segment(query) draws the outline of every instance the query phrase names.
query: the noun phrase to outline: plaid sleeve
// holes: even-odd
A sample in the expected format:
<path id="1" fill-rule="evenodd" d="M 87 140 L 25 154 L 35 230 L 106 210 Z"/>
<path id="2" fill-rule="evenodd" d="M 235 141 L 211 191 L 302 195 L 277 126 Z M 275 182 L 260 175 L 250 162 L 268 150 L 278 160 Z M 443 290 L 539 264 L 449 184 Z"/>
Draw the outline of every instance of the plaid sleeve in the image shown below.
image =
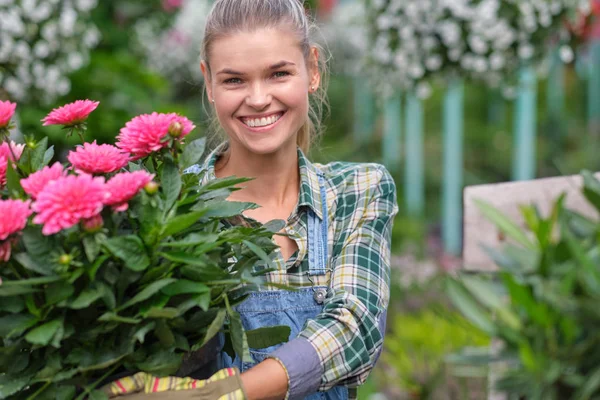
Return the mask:
<path id="1" fill-rule="evenodd" d="M 323 311 L 313 320 L 309 320 L 299 336 L 309 341 L 318 353 L 324 371 L 319 390 L 324 391 L 336 385 L 357 386 L 365 382 L 382 348 L 385 323 L 385 314 L 389 301 L 390 257 L 391 231 L 393 219 L 398 210 L 395 184 L 389 172 L 381 165 L 369 164 L 356 174 L 338 197 L 338 208 L 335 218 L 344 218 L 346 222 L 344 232 L 336 232 L 331 260 L 332 273 L 331 280 L 332 295 L 326 301 Z M 340 207 L 341 202 L 348 206 Z"/>

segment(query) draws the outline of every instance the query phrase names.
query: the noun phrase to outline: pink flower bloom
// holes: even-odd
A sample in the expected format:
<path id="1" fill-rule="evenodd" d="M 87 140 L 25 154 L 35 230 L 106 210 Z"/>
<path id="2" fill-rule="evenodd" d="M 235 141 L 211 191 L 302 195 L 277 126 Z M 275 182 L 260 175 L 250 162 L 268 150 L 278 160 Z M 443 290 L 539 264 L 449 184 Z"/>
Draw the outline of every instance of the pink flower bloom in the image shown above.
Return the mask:
<path id="1" fill-rule="evenodd" d="M 43 169 L 32 174 L 27 178 L 21 180 L 20 183 L 26 193 L 30 195 L 34 199 L 36 199 L 38 195 L 48 183 L 66 175 L 66 171 L 64 171 L 62 166 L 58 161 L 50 167 L 46 166 Z"/>
<path id="2" fill-rule="evenodd" d="M 7 127 L 15 111 L 16 107 L 16 103 L 12 103 L 9 101 L 0 101 L 0 129 Z"/>
<path id="3" fill-rule="evenodd" d="M 44 225 L 42 231 L 43 235 L 50 235 L 73 226 L 83 219 L 92 218 L 101 212 L 105 201 L 109 195 L 106 189 L 104 177 L 96 177 L 86 174 L 72 175 L 61 177 L 48 183 L 38 195 L 37 201 L 32 204 L 33 210 L 38 213 L 33 219 L 34 223 Z"/>
<path id="4" fill-rule="evenodd" d="M 68 159 L 76 170 L 92 174 L 97 174 L 110 173 L 118 170 L 124 167 L 129 161 L 130 156 L 116 147 L 108 144 L 97 145 L 95 140 L 93 143 L 84 143 L 83 146 L 78 146 L 76 150 L 69 152 Z"/>
<path id="5" fill-rule="evenodd" d="M 78 100 L 53 110 L 42 120 L 44 126 L 51 125 L 60 125 L 71 126 L 79 124 L 83 122 L 88 118 L 89 114 L 97 108 L 99 102 L 88 100 Z"/>
<path id="6" fill-rule="evenodd" d="M 85 231 L 90 233 L 94 233 L 99 231 L 104 225 L 102 216 L 99 214 L 90 218 L 82 221 L 82 225 Z"/>
<path id="7" fill-rule="evenodd" d="M 28 218 L 32 212 L 30 208 L 30 201 L 14 200 L 8 199 L 10 200 L 0 200 L 0 215 L 2 216 L 0 219 L 0 241 L 5 241 L 9 236 L 18 232 L 25 228 Z"/>
<path id="8" fill-rule="evenodd" d="M 162 6 L 165 11 L 170 12 L 182 6 L 183 0 L 162 0 Z"/>
<path id="9" fill-rule="evenodd" d="M 133 172 L 126 172 L 117 174 L 107 182 L 106 186 L 110 196 L 104 203 L 108 205 L 111 205 L 114 210 L 120 212 L 128 209 L 128 201 L 132 198 L 148 183 L 153 179 L 154 175 L 144 171 L 137 171 Z"/>
<path id="10" fill-rule="evenodd" d="M 24 148 L 25 144 L 15 144 L 12 140 L 9 148 L 8 143 L 4 142 L 0 144 L 0 187 L 6 186 L 6 177 L 7 165 L 9 160 L 14 161 L 19 160 Z"/>
<path id="11" fill-rule="evenodd" d="M 173 122 L 179 122 L 183 127 L 180 135 L 176 140 L 180 140 L 196 127 L 192 122 L 186 118 L 173 113 L 165 114 L 155 112 L 151 114 L 145 114 L 138 116 L 127 122 L 125 127 L 121 129 L 116 146 L 134 155 L 134 159 L 138 159 L 146 156 L 167 146 L 168 142 L 163 140 L 169 132 L 169 128 Z"/>

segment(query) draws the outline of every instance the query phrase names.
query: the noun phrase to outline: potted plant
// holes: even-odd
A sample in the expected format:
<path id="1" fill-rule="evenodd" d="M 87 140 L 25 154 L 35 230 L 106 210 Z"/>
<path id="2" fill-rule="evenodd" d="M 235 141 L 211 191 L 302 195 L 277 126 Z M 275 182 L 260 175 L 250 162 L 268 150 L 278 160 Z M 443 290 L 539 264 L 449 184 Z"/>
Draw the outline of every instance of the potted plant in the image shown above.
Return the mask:
<path id="1" fill-rule="evenodd" d="M 272 263 L 269 253 L 276 247 L 270 237 L 281 228 L 281 221 L 250 227 L 222 223 L 256 205 L 225 200 L 243 178 L 223 178 L 200 185 L 201 175 L 184 172 L 199 160 L 204 150 L 204 139 L 183 143 L 194 126 L 185 116 L 154 113 L 134 117 L 121 131 L 116 145 L 85 143 L 69 153 L 67 164 L 52 163 L 53 149 L 45 138 L 38 142 L 28 138 L 23 145 L 8 141 L 11 117 L 17 105 L 7 101 L 0 104 L 0 399 L 41 399 L 104 398 L 97 388 L 102 381 L 141 370 L 156 375 L 189 374 L 210 360 L 220 348 L 202 347 L 222 331 L 227 338 L 225 347 L 243 357 L 248 356 L 248 342 L 257 337 L 270 345 L 287 340 L 290 330 L 282 327 L 245 333 L 234 305 L 244 299 L 244 294 L 261 283 L 261 275 Z M 87 117 L 99 104 L 85 99 L 56 109 L 44 119 L 44 125 L 61 124 L 68 133 L 83 133 Z M 185 358 L 197 364 L 181 366 Z"/>

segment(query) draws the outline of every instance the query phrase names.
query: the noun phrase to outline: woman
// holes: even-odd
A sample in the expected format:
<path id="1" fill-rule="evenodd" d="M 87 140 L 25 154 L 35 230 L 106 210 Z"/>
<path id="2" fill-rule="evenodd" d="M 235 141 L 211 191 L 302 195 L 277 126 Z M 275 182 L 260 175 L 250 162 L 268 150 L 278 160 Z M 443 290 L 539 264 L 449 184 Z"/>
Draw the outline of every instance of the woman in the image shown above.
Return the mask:
<path id="1" fill-rule="evenodd" d="M 275 219 L 287 220 L 286 228 L 274 239 L 279 246 L 276 261 L 277 269 L 266 276 L 267 283 L 295 286 L 299 291 L 265 290 L 254 293 L 238 307 L 245 329 L 287 324 L 292 330 L 290 341 L 278 347 L 251 351 L 254 363 L 243 363 L 224 354 L 222 367 L 237 367 L 226 371 L 242 371 L 229 387 L 231 392 L 242 387 L 247 399 L 356 399 L 356 387 L 365 381 L 381 352 L 389 294 L 389 267 L 391 228 L 397 209 L 394 181 L 382 165 L 333 162 L 325 165 L 311 163 L 305 156 L 317 133 L 325 93 L 323 59 L 318 48 L 310 39 L 311 28 L 300 0 L 217 0 L 208 16 L 203 44 L 201 68 L 205 79 L 207 96 L 226 139 L 195 172 L 206 169 L 205 181 L 233 175 L 255 178 L 230 196 L 229 200 L 257 203 L 260 208 L 245 212 L 246 219 L 265 222 Z"/>

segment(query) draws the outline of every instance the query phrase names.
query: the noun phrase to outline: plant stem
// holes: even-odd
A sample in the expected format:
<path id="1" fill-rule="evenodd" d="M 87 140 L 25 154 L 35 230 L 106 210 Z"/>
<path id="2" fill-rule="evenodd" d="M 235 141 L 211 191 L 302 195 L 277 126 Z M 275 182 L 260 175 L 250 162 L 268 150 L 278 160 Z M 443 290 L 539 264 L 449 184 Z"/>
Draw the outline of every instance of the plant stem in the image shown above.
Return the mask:
<path id="1" fill-rule="evenodd" d="M 51 381 L 46 381 L 46 382 L 43 386 L 30 396 L 29 396 L 27 400 L 32 400 L 34 399 L 42 393 L 51 383 Z"/>
<path id="2" fill-rule="evenodd" d="M 79 395 L 76 399 L 77 400 L 81 400 L 83 399 L 85 395 L 90 394 L 91 390 L 95 390 L 97 385 L 116 370 L 119 366 L 118 362 L 117 364 L 115 365 L 91 385 L 84 387 L 84 392 Z M 90 386 L 93 388 L 91 389 L 90 390 Z"/>

